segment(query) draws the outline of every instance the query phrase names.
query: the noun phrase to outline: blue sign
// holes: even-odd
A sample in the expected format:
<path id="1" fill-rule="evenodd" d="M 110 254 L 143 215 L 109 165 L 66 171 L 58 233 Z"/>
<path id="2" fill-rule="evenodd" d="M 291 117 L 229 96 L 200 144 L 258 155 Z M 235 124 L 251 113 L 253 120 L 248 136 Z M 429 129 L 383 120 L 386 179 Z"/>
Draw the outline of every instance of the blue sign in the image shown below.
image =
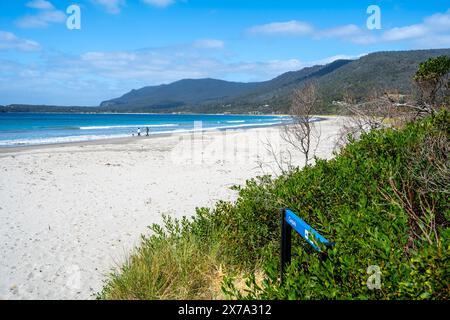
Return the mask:
<path id="1" fill-rule="evenodd" d="M 285 219 L 288 224 L 294 229 L 307 241 L 319 252 L 321 251 L 317 245 L 317 241 L 318 241 L 328 246 L 333 244 L 331 243 L 310 226 L 289 209 L 285 209 Z"/>

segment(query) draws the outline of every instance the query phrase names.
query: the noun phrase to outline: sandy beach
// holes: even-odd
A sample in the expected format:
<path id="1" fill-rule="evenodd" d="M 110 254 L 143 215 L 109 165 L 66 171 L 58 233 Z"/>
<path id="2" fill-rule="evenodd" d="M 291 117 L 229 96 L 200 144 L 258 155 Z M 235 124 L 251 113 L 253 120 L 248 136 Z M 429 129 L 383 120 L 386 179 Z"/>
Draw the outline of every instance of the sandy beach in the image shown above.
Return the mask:
<path id="1" fill-rule="evenodd" d="M 236 184 L 244 184 L 247 179 L 266 173 L 276 173 L 272 155 L 265 149 L 265 142 L 269 141 L 282 150 L 288 146 L 280 140 L 279 126 L 253 129 L 173 135 L 147 138 L 141 137 L 47 146 L 0 149 L 0 299 L 91 299 L 102 287 L 102 282 L 110 271 L 125 261 L 134 246 L 139 245 L 140 234 L 148 234 L 147 226 L 161 222 L 163 214 L 179 217 L 192 215 L 198 206 L 211 206 L 218 200 L 233 200 L 237 195 L 228 188 Z M 331 158 L 335 139 L 342 119 L 332 117 L 320 123 L 322 135 L 317 155 L 322 158 Z M 298 165 L 302 165 L 301 154 L 295 157 Z"/>

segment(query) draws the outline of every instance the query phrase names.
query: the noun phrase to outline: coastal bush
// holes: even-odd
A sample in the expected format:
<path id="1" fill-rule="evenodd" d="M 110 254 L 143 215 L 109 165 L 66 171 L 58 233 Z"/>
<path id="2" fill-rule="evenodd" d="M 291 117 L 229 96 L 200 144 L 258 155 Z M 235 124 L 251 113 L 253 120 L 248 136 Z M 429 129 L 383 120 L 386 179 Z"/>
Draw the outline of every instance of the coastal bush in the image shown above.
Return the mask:
<path id="1" fill-rule="evenodd" d="M 266 277 L 261 284 L 256 284 L 250 276 L 248 293 L 234 290 L 232 281 L 225 281 L 224 290 L 234 298 L 282 299 L 447 299 L 450 293 L 448 285 L 450 279 L 449 246 L 449 185 L 445 183 L 449 177 L 448 156 L 450 117 L 449 112 L 442 112 L 435 116 L 409 125 L 402 130 L 386 129 L 365 134 L 360 141 L 351 143 L 331 161 L 318 161 L 314 167 L 307 167 L 275 182 L 276 197 L 285 207 L 290 207 L 328 239 L 334 242 L 335 246 L 326 252 L 327 258 L 323 259 L 303 242 L 294 245 L 294 256 L 291 264 L 287 269 L 284 284 L 279 283 L 278 257 L 274 252 L 266 258 Z M 367 285 L 369 266 L 378 266 L 380 271 L 381 289 L 372 291 Z"/>
<path id="2" fill-rule="evenodd" d="M 413 78 L 414 81 L 418 89 L 418 104 L 416 108 L 420 112 L 433 113 L 443 107 L 449 107 L 450 89 L 450 56 L 444 55 L 431 58 L 419 64 L 419 67 Z"/>
<path id="3" fill-rule="evenodd" d="M 219 202 L 213 209 L 199 208 L 193 218 L 177 221 L 166 219 L 164 226 L 153 226 L 154 234 L 143 239 L 142 244 L 119 271 L 112 274 L 98 298 L 117 299 L 190 299 L 227 297 L 241 299 L 448 299 L 450 295 L 449 231 L 449 142 L 450 112 L 443 111 L 399 129 L 383 129 L 363 134 L 358 141 L 352 141 L 331 160 L 316 159 L 314 166 L 307 166 L 274 179 L 267 176 L 249 180 L 244 187 L 233 187 L 240 193 L 235 203 Z M 280 210 L 288 206 L 328 239 L 335 243 L 334 247 L 319 255 L 300 236 L 293 234 L 293 262 L 287 267 L 284 284 L 279 281 Z M 380 289 L 369 289 L 371 266 L 379 269 Z M 247 273 L 245 287 L 239 280 Z"/>

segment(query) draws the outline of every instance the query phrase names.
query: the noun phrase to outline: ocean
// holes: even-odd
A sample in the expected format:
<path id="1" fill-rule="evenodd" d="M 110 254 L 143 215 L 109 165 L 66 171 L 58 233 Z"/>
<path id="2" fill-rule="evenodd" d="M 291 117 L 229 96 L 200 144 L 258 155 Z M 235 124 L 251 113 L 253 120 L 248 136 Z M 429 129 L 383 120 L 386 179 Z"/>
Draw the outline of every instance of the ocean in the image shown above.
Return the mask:
<path id="1" fill-rule="evenodd" d="M 288 122 L 291 118 L 284 116 L 268 115 L 203 115 L 181 114 L 64 114 L 42 113 L 0 113 L 0 147 L 6 147 L 73 142 L 112 138 L 136 136 L 139 127 L 143 136 L 148 128 L 151 135 L 187 132 L 195 130 L 217 130 L 247 128 L 263 126 L 270 126 Z"/>

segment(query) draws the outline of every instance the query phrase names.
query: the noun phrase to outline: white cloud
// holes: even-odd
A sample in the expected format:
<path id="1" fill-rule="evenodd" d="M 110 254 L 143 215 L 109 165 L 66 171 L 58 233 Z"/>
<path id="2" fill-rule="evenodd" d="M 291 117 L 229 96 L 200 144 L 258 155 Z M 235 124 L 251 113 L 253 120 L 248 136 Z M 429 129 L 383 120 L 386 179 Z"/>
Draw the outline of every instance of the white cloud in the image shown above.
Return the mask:
<path id="1" fill-rule="evenodd" d="M 33 0 L 25 5 L 34 9 L 38 10 L 38 13 L 33 15 L 27 15 L 18 19 L 16 22 L 17 26 L 24 28 L 41 28 L 46 27 L 54 23 L 62 23 L 66 21 L 66 16 L 64 12 L 55 9 L 53 5 L 49 2 L 44 0 Z"/>
<path id="2" fill-rule="evenodd" d="M 361 45 L 365 45 L 388 42 L 408 41 L 413 48 L 419 46 L 427 44 L 430 47 L 443 47 L 448 46 L 448 39 L 450 36 L 450 9 L 444 13 L 438 13 L 424 18 L 421 23 L 391 28 L 386 30 L 369 30 L 352 24 L 337 26 L 326 29 L 319 29 L 304 21 L 297 21 L 275 22 L 251 27 L 247 29 L 248 33 L 253 35 L 280 36 L 284 35 L 289 36 L 309 36 L 317 40 L 326 39 L 339 39 Z"/>
<path id="3" fill-rule="evenodd" d="M 105 8 L 105 10 L 109 13 L 113 14 L 117 14 L 121 12 L 122 7 L 126 5 L 126 0 L 90 0 L 93 2 Z M 175 3 L 177 1 L 173 0 L 141 0 L 141 2 L 145 3 L 145 4 L 160 8 L 165 8 Z"/>
<path id="4" fill-rule="evenodd" d="M 26 4 L 26 6 L 31 8 L 43 10 L 50 10 L 54 9 L 54 7 L 49 1 L 43 0 L 32 0 Z"/>
<path id="5" fill-rule="evenodd" d="M 341 39 L 345 41 L 352 42 L 352 43 L 364 45 L 373 43 L 376 41 L 374 36 L 367 30 L 361 28 L 353 24 L 348 24 L 350 25 L 345 25 L 316 31 L 315 35 L 316 39 L 331 38 L 336 38 Z"/>
<path id="6" fill-rule="evenodd" d="M 375 42 L 373 36 L 369 34 L 369 32 L 353 24 L 338 26 L 326 29 L 319 29 L 308 23 L 308 22 L 292 20 L 293 21 L 281 22 L 275 22 L 267 24 L 254 26 L 247 29 L 247 33 L 254 35 L 277 36 L 310 36 L 318 40 L 326 38 L 339 38 L 351 42 L 361 44 L 366 44 Z"/>
<path id="7" fill-rule="evenodd" d="M 413 39 L 423 37 L 427 35 L 429 31 L 427 27 L 424 25 L 410 25 L 412 26 L 400 27 L 393 28 L 389 30 L 388 30 L 383 34 L 382 39 L 386 41 L 396 41 L 409 39 Z"/>
<path id="8" fill-rule="evenodd" d="M 301 36 L 311 34 L 315 29 L 308 23 L 300 21 L 292 20 L 285 22 L 275 22 L 262 25 L 253 26 L 247 30 L 248 33 L 258 35 L 256 34 L 265 35 L 282 35 Z"/>
<path id="9" fill-rule="evenodd" d="M 151 5 L 157 7 L 164 8 L 169 6 L 175 3 L 175 0 L 143 0 L 141 1 L 149 5 Z"/>
<path id="10" fill-rule="evenodd" d="M 424 24 L 429 26 L 434 29 L 440 31 L 447 31 L 447 33 L 450 29 L 450 9 L 445 13 L 438 13 L 424 19 Z"/>
<path id="11" fill-rule="evenodd" d="M 27 52 L 40 50 L 40 46 L 37 42 L 30 40 L 20 38 L 13 34 L 14 33 L 4 31 L 0 31 L 0 50 L 15 50 Z"/>
<path id="12" fill-rule="evenodd" d="M 215 49 L 223 49 L 225 45 L 224 41 L 216 39 L 199 39 L 193 43 L 193 46 L 196 48 Z"/>
<path id="13" fill-rule="evenodd" d="M 326 29 L 322 30 L 316 33 L 320 37 L 325 37 L 329 38 L 336 37 L 351 37 L 357 35 L 361 35 L 362 31 L 359 27 L 353 24 L 349 24 L 349 25 L 340 26 L 328 29 Z"/>
<path id="14" fill-rule="evenodd" d="M 385 31 L 379 40 L 388 42 L 393 41 L 401 41 L 408 40 L 418 44 L 422 44 L 426 43 L 432 47 L 441 47 L 448 44 L 447 40 L 450 36 L 450 9 L 445 13 L 438 13 L 425 18 L 422 23 L 420 23 L 402 27 L 396 27 Z"/>
<path id="15" fill-rule="evenodd" d="M 94 2 L 99 5 L 103 6 L 107 12 L 112 14 L 116 14 L 120 13 L 122 6 L 123 6 L 127 3 L 126 2 L 125 0 L 91 0 Z"/>
<path id="16" fill-rule="evenodd" d="M 31 15 L 25 16 L 21 18 L 16 22 L 19 27 L 24 28 L 39 28 L 46 27 L 53 23 L 63 23 L 66 19 L 66 15 L 61 11 L 46 11 L 35 15 Z"/>
<path id="17" fill-rule="evenodd" d="M 450 46 L 450 34 L 446 34 L 448 35 L 436 35 L 422 38 L 416 41 L 416 43 L 418 48 L 449 48 Z"/>

